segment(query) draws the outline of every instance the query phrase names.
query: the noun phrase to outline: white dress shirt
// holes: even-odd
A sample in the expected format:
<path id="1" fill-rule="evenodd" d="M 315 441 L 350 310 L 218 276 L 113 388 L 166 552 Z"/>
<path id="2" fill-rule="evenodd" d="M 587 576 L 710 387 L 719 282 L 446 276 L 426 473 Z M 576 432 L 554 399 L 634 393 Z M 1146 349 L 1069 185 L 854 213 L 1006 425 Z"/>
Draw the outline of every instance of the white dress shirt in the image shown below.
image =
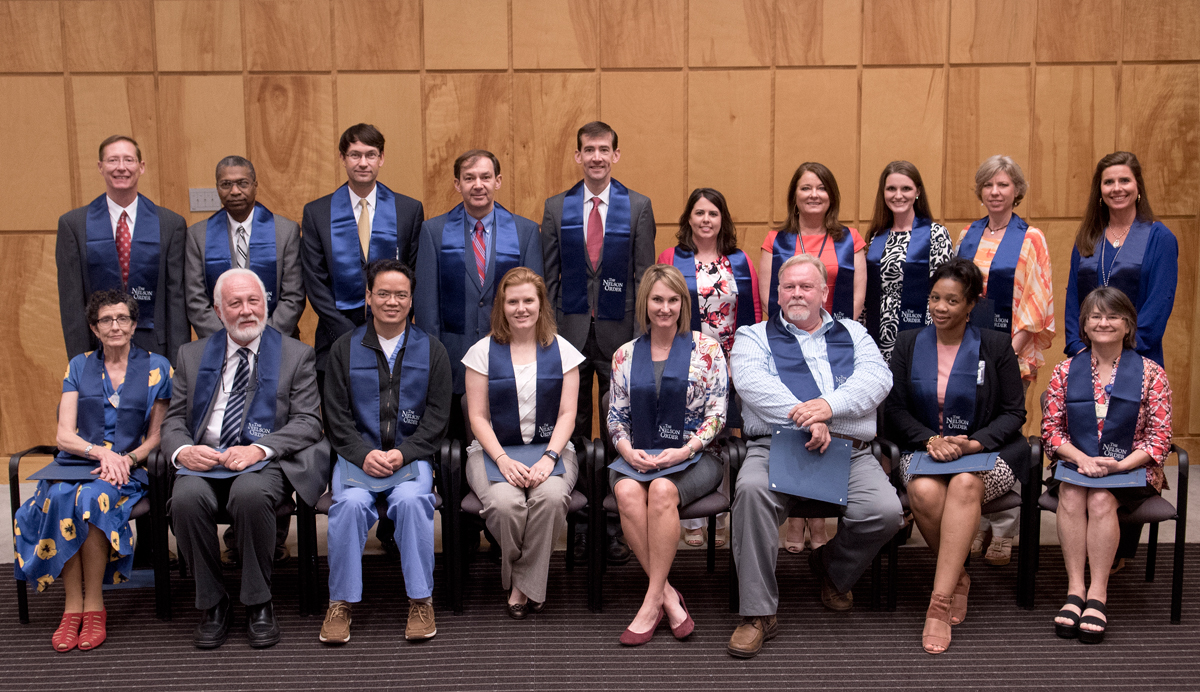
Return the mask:
<path id="1" fill-rule="evenodd" d="M 352 211 L 355 216 L 356 224 L 360 214 L 359 201 L 366 198 L 367 203 L 368 219 L 373 230 L 373 222 L 375 214 L 378 185 L 374 185 L 370 193 L 364 198 L 359 196 L 348 186 Z"/>
<path id="2" fill-rule="evenodd" d="M 106 195 L 106 199 L 108 207 L 114 240 L 116 239 L 117 226 L 122 212 L 125 212 L 128 216 L 128 223 L 130 238 L 132 239 L 135 226 L 138 203 L 138 199 L 135 195 L 134 201 L 127 207 L 122 208 L 110 197 Z"/>
<path id="3" fill-rule="evenodd" d="M 607 214 L 609 206 L 609 200 L 611 189 L 611 180 L 602 192 L 597 195 L 593 195 L 588 188 L 584 185 L 583 223 L 585 246 L 587 239 L 588 222 L 593 204 L 592 197 L 599 197 L 601 201 L 599 206 L 602 228 L 606 228 L 607 224 Z"/>

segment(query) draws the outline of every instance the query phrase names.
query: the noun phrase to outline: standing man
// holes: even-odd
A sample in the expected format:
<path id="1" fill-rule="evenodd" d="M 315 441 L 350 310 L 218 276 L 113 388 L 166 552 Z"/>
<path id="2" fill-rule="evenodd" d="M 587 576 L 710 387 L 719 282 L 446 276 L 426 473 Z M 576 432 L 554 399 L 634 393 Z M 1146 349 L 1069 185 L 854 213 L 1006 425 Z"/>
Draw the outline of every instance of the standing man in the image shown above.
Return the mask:
<path id="1" fill-rule="evenodd" d="M 493 153 L 483 150 L 469 150 L 454 161 L 454 186 L 464 200 L 448 213 L 426 221 L 422 226 L 416 267 L 415 320 L 425 331 L 442 342 L 449 356 L 456 400 L 465 392 L 465 368 L 461 361 L 467 350 L 490 332 L 495 286 L 511 268 L 522 266 L 543 274 L 542 248 L 537 223 L 513 214 L 494 201 L 496 191 L 501 187 L 500 163 Z M 449 436 L 465 439 L 466 428 L 461 408 L 456 402 L 451 407 Z"/>
<path id="2" fill-rule="evenodd" d="M 800 498 L 771 490 L 770 465 L 792 461 L 772 454 L 772 433 L 777 428 L 802 428 L 812 433 L 806 448 L 824 455 L 833 436 L 850 441 L 847 501 L 834 538 L 810 554 L 809 565 L 820 583 L 822 604 L 834 611 L 847 611 L 853 607 L 852 588 L 880 548 L 904 525 L 902 506 L 885 472 L 872 454 L 870 442 L 876 435 L 876 410 L 890 392 L 893 377 L 873 340 L 858 322 L 848 319 L 835 320 L 822 308 L 828 291 L 825 264 L 813 255 L 803 254 L 788 258 L 780 268 L 778 288 L 780 310 L 774 318 L 739 329 L 730 360 L 734 383 L 742 400 L 747 457 L 737 476 L 732 542 L 740 587 L 740 611 L 744 620 L 731 637 L 726 650 L 735 657 L 749 658 L 758 654 L 765 642 L 777 634 L 778 585 L 774 574 L 779 553 L 779 528 Z"/>
<path id="3" fill-rule="evenodd" d="M 312 348 L 266 325 L 266 291 L 260 279 L 251 270 L 236 268 L 221 274 L 214 288 L 214 306 L 225 329 L 180 349 L 172 400 L 162 427 L 161 449 L 178 469 L 169 504 L 181 557 L 192 567 L 196 584 L 196 607 L 204 613 L 194 633 L 194 645 L 205 650 L 223 645 L 231 623 L 230 600 L 223 583 L 216 528 L 217 516 L 223 506 L 232 517 L 242 564 L 240 600 L 246 607 L 249 644 L 258 649 L 277 644 L 281 634 L 273 611 L 271 587 L 277 508 L 290 501 L 293 488 L 310 506 L 317 502 L 329 480 L 329 449 L 323 438 Z"/>
<path id="4" fill-rule="evenodd" d="M 609 390 L 612 357 L 617 348 L 634 338 L 634 304 L 642 274 L 655 260 L 655 223 L 650 198 L 628 189 L 612 177 L 612 165 L 620 159 L 617 133 L 603 121 L 593 121 L 578 129 L 575 162 L 582 167 L 584 178 L 569 190 L 546 200 L 541 228 L 546 282 L 550 303 L 556 308 L 559 333 L 586 356 L 579 367 L 580 379 L 575 435 L 592 439 L 592 376 L 597 378 L 599 399 Z M 617 565 L 628 561 L 631 552 L 616 537 L 620 525 L 609 521 L 609 561 Z"/>
<path id="5" fill-rule="evenodd" d="M 130 137 L 115 134 L 100 143 L 98 169 L 105 181 L 106 192 L 86 206 L 68 212 L 59 218 L 56 245 L 56 259 L 61 320 L 68 359 L 99 346 L 86 321 L 86 302 L 92 292 L 103 289 L 122 289 L 138 301 L 140 318 L 132 341 L 143 349 L 164 355 L 174 364 L 178 347 L 191 340 L 183 289 L 184 242 L 186 223 L 180 215 L 158 206 L 138 192 L 138 181 L 146 168 L 138 144 Z"/>
<path id="6" fill-rule="evenodd" d="M 333 503 L 329 511 L 328 531 L 330 604 L 318 639 L 327 644 L 344 644 L 350 640 L 351 605 L 362 599 L 361 557 L 368 532 L 378 519 L 377 496 L 387 495 L 387 516 L 395 523 L 394 538 L 400 550 L 404 586 L 410 603 L 405 638 L 411 641 L 429 639 L 437 633 L 432 602 L 434 555 L 434 511 L 433 474 L 430 462 L 444 437 L 451 404 L 451 372 L 444 346 L 409 320 L 412 303 L 412 270 L 393 258 L 371 262 L 366 271 L 365 299 L 373 318 L 340 338 L 331 347 L 326 385 L 327 430 L 339 460 L 332 480 Z M 375 479 L 392 479 L 391 487 L 371 489 L 367 486 Z"/>
<path id="7" fill-rule="evenodd" d="M 365 268 L 369 262 L 381 259 L 397 259 L 410 266 L 416 261 L 418 235 L 424 216 L 422 204 L 416 200 L 394 192 L 376 181 L 384 161 L 384 136 L 372 125 L 361 123 L 350 127 L 341 136 L 339 143 L 340 160 L 346 171 L 348 182 L 331 194 L 309 203 L 304 208 L 302 222 L 302 260 L 306 295 L 319 319 L 315 335 L 315 345 L 319 383 L 323 383 L 329 349 L 336 339 L 364 323 Z"/>
<path id="8" fill-rule="evenodd" d="M 213 288 L 218 277 L 229 268 L 245 268 L 255 272 L 267 288 L 268 325 L 285 335 L 296 336 L 297 325 L 306 305 L 301 264 L 299 226 L 293 221 L 272 212 L 256 201 L 257 183 L 253 163 L 240 156 L 226 156 L 216 166 L 216 184 L 223 208 L 205 221 L 198 222 L 187 229 L 185 284 L 188 319 L 201 339 L 224 328 L 213 307 Z"/>

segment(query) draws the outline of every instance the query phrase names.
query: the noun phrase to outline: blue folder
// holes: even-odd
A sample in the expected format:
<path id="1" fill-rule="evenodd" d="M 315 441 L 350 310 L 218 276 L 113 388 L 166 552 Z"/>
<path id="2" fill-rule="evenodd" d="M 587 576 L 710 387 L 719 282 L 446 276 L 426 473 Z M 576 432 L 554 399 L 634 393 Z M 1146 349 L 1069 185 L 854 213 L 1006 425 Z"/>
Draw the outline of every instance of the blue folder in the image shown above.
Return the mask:
<path id="1" fill-rule="evenodd" d="M 338 469 L 343 486 L 363 488 L 371 492 L 383 492 L 403 482 L 415 479 L 419 473 L 414 463 L 407 463 L 387 477 L 376 477 L 366 473 L 362 468 L 338 455 Z"/>
<path id="2" fill-rule="evenodd" d="M 769 463 L 769 487 L 774 492 L 847 506 L 848 486 L 852 445 L 850 440 L 834 437 L 824 453 L 809 450 L 804 446 L 811 438 L 811 434 L 805 430 L 780 428 L 774 431 L 771 440 Z"/>
<path id="3" fill-rule="evenodd" d="M 100 467 L 99 462 L 73 457 L 65 460 L 60 456 L 48 465 L 30 475 L 26 480 L 41 481 L 88 482 L 98 480 L 101 475 L 91 473 Z M 148 485 L 149 481 L 145 468 L 131 469 L 130 478 Z"/>
<path id="4" fill-rule="evenodd" d="M 527 445 L 511 445 L 503 446 L 504 452 L 512 459 L 530 467 L 539 461 L 548 447 L 548 443 L 535 443 Z M 496 463 L 485 451 L 484 459 L 489 482 L 507 482 Z M 551 475 L 562 475 L 566 472 L 561 457 L 554 465 Z"/>
<path id="5" fill-rule="evenodd" d="M 942 475 L 973 472 L 990 471 L 994 469 L 999 453 L 980 453 L 964 455 L 955 460 L 943 462 L 935 460 L 927 452 L 915 452 L 908 468 L 908 475 Z"/>
<path id="6" fill-rule="evenodd" d="M 266 466 L 270 460 L 263 460 L 252 465 L 240 471 L 233 471 L 224 466 L 219 464 L 206 471 L 195 471 L 182 466 L 177 469 L 177 475 L 190 475 L 203 477 L 211 479 L 228 479 L 246 473 L 256 471 Z"/>
<path id="7" fill-rule="evenodd" d="M 607 467 L 621 474 L 639 481 L 646 482 L 668 475 L 680 472 L 692 466 L 700 460 L 702 454 L 697 454 L 691 459 L 669 467 L 646 472 L 639 472 L 622 457 L 619 457 Z M 662 452 L 662 449 L 647 449 L 643 451 L 649 455 L 654 456 Z"/>
<path id="8" fill-rule="evenodd" d="M 1063 482 L 1082 487 L 1093 488 L 1140 488 L 1146 486 L 1146 468 L 1138 468 L 1126 472 L 1111 474 L 1101 477 L 1089 477 L 1080 473 L 1076 464 L 1059 460 L 1056 464 L 1055 478 Z"/>

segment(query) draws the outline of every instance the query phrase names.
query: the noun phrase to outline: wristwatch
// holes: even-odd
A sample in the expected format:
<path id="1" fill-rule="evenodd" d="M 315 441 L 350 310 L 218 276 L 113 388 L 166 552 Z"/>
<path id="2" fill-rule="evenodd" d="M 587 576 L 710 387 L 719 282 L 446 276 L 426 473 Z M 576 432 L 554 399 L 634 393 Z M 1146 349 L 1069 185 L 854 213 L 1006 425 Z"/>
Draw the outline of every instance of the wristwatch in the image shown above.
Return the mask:
<path id="1" fill-rule="evenodd" d="M 691 460 L 696 456 L 697 452 L 691 447 L 690 442 L 690 438 L 685 444 L 685 446 L 688 450 L 689 454 L 688 455 L 687 460 Z"/>
<path id="2" fill-rule="evenodd" d="M 550 458 L 557 464 L 561 458 L 559 453 L 547 448 L 543 455 Z"/>
<path id="3" fill-rule="evenodd" d="M 84 458 L 90 458 L 90 452 L 96 445 L 89 443 L 84 450 L 83 454 Z"/>

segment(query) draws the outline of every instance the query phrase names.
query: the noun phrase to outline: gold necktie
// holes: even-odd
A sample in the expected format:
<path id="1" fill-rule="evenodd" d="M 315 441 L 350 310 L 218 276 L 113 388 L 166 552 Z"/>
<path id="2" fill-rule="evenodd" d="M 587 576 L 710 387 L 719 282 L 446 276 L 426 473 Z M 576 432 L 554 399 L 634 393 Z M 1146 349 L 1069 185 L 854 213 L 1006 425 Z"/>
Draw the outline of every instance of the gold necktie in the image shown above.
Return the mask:
<path id="1" fill-rule="evenodd" d="M 359 206 L 361 211 L 358 218 L 358 234 L 364 258 L 369 261 L 369 251 L 371 231 L 370 215 L 366 199 L 360 199 Z"/>

